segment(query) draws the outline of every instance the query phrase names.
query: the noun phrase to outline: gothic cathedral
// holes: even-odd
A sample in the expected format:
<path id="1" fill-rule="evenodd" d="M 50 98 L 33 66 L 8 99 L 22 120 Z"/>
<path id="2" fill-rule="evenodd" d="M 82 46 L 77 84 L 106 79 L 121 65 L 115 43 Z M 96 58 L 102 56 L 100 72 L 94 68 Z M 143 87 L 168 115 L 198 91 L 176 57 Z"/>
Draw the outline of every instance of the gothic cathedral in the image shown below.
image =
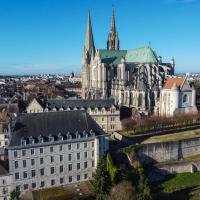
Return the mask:
<path id="1" fill-rule="evenodd" d="M 170 76 L 174 74 L 175 61 L 173 57 L 169 63 L 162 63 L 162 56 L 157 56 L 156 52 L 149 46 L 145 47 L 128 50 L 120 50 L 120 43 L 118 33 L 116 30 L 115 17 L 114 8 L 112 14 L 110 31 L 108 35 L 107 45 L 107 49 L 95 49 L 91 20 L 90 15 L 88 17 L 87 28 L 82 60 L 82 99 L 97 99 L 112 98 L 115 100 L 115 104 L 119 106 L 125 106 L 133 108 L 140 112 L 158 113 L 159 107 L 159 101 L 160 91 L 162 88 L 166 79 Z"/>

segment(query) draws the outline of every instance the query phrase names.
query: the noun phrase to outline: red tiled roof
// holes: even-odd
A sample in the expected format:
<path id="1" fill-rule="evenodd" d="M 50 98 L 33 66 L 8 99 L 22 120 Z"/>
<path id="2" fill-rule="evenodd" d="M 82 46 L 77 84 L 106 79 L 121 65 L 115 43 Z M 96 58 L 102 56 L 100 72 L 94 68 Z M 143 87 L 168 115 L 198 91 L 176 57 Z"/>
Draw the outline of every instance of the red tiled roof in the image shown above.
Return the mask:
<path id="1" fill-rule="evenodd" d="M 182 85 L 185 79 L 186 78 L 179 77 L 175 77 L 177 78 L 169 78 L 166 82 L 164 86 L 164 89 L 172 89 L 172 88 L 174 84 L 178 87 Z"/>

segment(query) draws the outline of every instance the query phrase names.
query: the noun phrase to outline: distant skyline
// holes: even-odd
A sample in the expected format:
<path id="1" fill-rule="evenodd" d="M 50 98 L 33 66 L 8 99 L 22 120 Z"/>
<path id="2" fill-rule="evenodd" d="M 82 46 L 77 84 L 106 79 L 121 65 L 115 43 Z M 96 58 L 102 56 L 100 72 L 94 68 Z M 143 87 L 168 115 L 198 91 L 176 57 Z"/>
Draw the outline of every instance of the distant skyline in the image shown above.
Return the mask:
<path id="1" fill-rule="evenodd" d="M 57 74 L 74 72 L 81 74 L 82 53 L 85 37 L 87 17 L 89 10 L 91 16 L 95 47 L 98 48 L 106 48 L 106 42 L 110 26 L 112 7 L 114 5 L 116 20 L 116 27 L 119 34 L 120 44 L 120 49 L 132 49 L 147 46 L 150 44 L 157 54 L 162 56 L 164 62 L 168 62 L 174 56 L 176 64 L 175 70 L 177 73 L 184 72 L 200 72 L 200 0 L 0 0 L 0 75 L 12 75 L 31 74 L 50 73 Z"/>

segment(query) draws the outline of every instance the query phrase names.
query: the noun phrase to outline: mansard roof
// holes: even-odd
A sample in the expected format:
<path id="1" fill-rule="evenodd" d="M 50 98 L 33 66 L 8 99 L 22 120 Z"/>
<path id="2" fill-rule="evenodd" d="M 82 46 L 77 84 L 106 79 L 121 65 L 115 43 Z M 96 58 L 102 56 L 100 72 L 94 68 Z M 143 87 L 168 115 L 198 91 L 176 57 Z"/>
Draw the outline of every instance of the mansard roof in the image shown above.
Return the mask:
<path id="1" fill-rule="evenodd" d="M 99 50 L 102 63 L 112 64 L 116 65 L 120 63 L 121 63 L 121 58 L 125 58 L 125 61 L 128 63 L 136 63 L 140 64 L 151 63 L 157 63 L 158 61 L 156 53 L 153 51 L 151 47 L 143 47 L 145 48 L 140 48 L 129 50 L 107 50 L 101 49 Z"/>
<path id="2" fill-rule="evenodd" d="M 95 107 L 101 108 L 106 107 L 104 108 L 109 108 L 113 106 L 114 104 L 114 99 L 84 99 L 86 100 L 78 99 L 73 100 L 63 99 L 48 99 L 46 103 L 48 108 L 52 108 L 57 107 L 55 108 L 60 108 L 62 107 L 66 109 L 69 108 L 97 108 Z"/>
<path id="3" fill-rule="evenodd" d="M 50 135 L 57 139 L 60 134 L 66 136 L 67 133 L 72 136 L 78 133 L 91 133 L 91 129 L 96 135 L 106 134 L 92 118 L 89 114 L 84 111 L 76 110 L 78 111 L 67 111 L 57 112 L 37 113 L 23 114 L 17 118 L 10 142 L 10 147 L 21 146 L 21 140 L 28 139 L 32 136 L 37 142 L 39 137 L 49 138 Z"/>

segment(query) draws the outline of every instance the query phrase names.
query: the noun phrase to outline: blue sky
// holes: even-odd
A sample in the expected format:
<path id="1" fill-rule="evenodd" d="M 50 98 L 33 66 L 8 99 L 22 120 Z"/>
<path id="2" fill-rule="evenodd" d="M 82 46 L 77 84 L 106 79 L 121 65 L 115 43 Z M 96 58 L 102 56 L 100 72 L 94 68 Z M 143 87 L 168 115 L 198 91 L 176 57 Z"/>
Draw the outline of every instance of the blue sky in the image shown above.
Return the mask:
<path id="1" fill-rule="evenodd" d="M 131 49 L 146 46 L 151 42 L 152 49 L 156 50 L 158 55 L 162 55 L 164 61 L 168 62 L 173 55 L 176 61 L 176 72 L 200 72 L 200 0 L 0 0 L 0 75 L 5 74 L 16 74 L 61 73 L 69 73 L 73 71 L 80 74 L 81 68 L 81 58 L 85 36 L 86 26 L 88 11 L 90 10 L 92 21 L 95 44 L 96 48 L 105 48 L 108 33 L 110 26 L 112 4 L 115 8 L 117 30 L 119 34 L 121 49 Z"/>

